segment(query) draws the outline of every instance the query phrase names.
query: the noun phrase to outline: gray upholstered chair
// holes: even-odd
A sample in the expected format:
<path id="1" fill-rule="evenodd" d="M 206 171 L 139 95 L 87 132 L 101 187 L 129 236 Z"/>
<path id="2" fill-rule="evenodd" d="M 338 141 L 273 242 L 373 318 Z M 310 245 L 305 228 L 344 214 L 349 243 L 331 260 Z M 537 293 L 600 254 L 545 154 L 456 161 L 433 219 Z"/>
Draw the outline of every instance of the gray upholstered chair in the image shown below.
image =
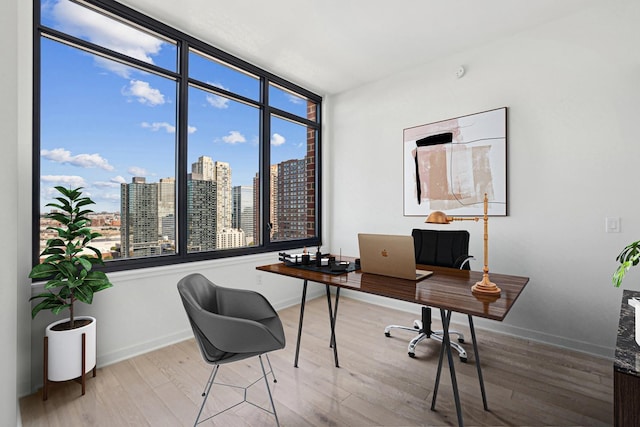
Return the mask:
<path id="1" fill-rule="evenodd" d="M 470 270 L 469 261 L 474 258 L 468 254 L 469 240 L 470 236 L 467 230 L 433 230 L 413 229 L 412 233 L 414 244 L 416 263 L 421 264 Z M 443 336 L 443 330 L 431 330 L 431 307 L 422 307 L 421 320 L 415 320 L 413 326 L 390 325 L 386 327 L 384 332 L 387 337 L 391 336 L 391 330 L 396 329 L 411 331 L 417 334 L 408 344 L 408 355 L 413 358 L 415 354 L 415 347 L 423 340 L 429 338 L 442 342 Z M 456 342 L 450 342 L 452 348 L 458 352 L 461 361 L 466 362 L 467 358 L 466 350 Z M 458 343 L 464 343 L 464 337 L 461 332 L 449 329 L 449 335 L 458 335 Z"/>
<path id="2" fill-rule="evenodd" d="M 234 407 L 245 401 L 275 416 L 277 426 L 279 423 L 267 376 L 270 372 L 276 381 L 267 353 L 285 347 L 285 337 L 282 324 L 277 313 L 266 299 L 259 293 L 247 290 L 228 288 L 215 285 L 202 275 L 197 273 L 188 275 L 178 282 L 177 287 L 202 356 L 213 368 L 202 395 L 204 399 L 197 416 L 194 426 Z M 245 388 L 244 400 L 203 420 L 199 421 L 220 365 L 245 359 L 258 355 L 272 410 L 266 409 L 247 400 L 247 389 L 261 380 L 258 379 Z M 269 372 L 265 370 L 262 355 L 266 356 Z M 219 385 L 228 386 L 227 384 L 215 383 Z"/>

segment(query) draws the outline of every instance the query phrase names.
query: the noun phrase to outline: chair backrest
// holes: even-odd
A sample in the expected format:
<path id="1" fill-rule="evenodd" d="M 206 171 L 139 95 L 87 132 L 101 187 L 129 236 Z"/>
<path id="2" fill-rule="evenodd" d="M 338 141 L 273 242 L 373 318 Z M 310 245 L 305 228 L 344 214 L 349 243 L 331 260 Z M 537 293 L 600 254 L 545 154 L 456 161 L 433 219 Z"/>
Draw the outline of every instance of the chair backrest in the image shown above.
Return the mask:
<path id="1" fill-rule="evenodd" d="M 262 295 L 254 291 L 217 286 L 199 273 L 193 273 L 180 280 L 177 287 L 198 345 L 205 360 L 215 364 L 228 363 L 285 347 L 285 337 L 282 324 L 276 311 Z"/>
<path id="2" fill-rule="evenodd" d="M 465 230 L 433 230 L 415 229 L 411 231 L 414 239 L 415 256 L 417 263 L 437 266 L 457 268 L 470 269 L 469 263 L 467 261 L 470 257 L 468 253 L 469 241 L 469 232 Z"/>
<path id="3" fill-rule="evenodd" d="M 202 310 L 216 314 L 218 313 L 217 294 L 218 287 L 201 274 L 191 274 L 180 280 L 177 286 L 180 295 L 197 343 L 203 357 L 206 361 L 213 362 L 223 359 L 229 354 L 217 348 L 209 341 L 201 330 L 197 323 L 198 311 Z"/>

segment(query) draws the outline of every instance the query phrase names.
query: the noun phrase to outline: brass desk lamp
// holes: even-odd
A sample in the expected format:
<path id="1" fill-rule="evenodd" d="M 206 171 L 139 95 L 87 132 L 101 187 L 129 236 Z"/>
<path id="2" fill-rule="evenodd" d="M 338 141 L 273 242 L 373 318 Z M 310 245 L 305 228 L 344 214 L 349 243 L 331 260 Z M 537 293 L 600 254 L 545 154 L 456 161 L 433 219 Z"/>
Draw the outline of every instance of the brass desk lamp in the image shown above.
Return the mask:
<path id="1" fill-rule="evenodd" d="M 488 200 L 486 192 L 484 195 L 484 256 L 483 279 L 472 286 L 472 291 L 474 294 L 500 296 L 501 291 L 496 284 L 490 281 L 488 263 Z M 472 220 L 477 222 L 480 218 L 476 217 L 449 217 L 444 212 L 438 211 L 434 211 L 429 215 L 425 221 L 425 223 L 443 224 L 448 224 L 454 221 Z"/>

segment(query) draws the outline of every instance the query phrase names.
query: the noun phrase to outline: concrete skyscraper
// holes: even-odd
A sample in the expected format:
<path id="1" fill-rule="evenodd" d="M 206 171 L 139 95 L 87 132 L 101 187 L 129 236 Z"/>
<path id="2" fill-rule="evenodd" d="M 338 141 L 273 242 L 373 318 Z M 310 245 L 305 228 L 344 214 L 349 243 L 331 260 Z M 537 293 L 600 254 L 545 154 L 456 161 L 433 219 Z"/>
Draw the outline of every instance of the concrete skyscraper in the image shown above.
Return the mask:
<path id="1" fill-rule="evenodd" d="M 253 244 L 254 229 L 255 227 L 254 223 L 255 219 L 254 210 L 254 191 L 252 186 L 235 186 L 232 191 L 233 197 L 232 228 L 243 230 L 246 241 L 243 245 Z"/>
<path id="2" fill-rule="evenodd" d="M 121 254 L 122 258 L 159 255 L 162 251 L 159 244 L 158 195 L 158 186 L 154 183 L 147 184 L 144 177 L 134 177 L 130 184 L 121 184 Z"/>

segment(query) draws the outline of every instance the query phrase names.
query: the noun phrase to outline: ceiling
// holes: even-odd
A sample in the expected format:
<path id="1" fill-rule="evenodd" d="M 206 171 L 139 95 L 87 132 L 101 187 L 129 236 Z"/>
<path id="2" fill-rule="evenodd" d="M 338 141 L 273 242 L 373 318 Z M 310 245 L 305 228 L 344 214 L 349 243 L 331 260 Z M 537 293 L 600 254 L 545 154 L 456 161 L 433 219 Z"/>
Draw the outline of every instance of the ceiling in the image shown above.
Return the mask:
<path id="1" fill-rule="evenodd" d="M 185 32 L 321 95 L 336 94 L 412 67 L 460 52 L 577 12 L 594 4 L 597 0 L 328 0 L 128 0 L 119 0 L 125 4 Z"/>

